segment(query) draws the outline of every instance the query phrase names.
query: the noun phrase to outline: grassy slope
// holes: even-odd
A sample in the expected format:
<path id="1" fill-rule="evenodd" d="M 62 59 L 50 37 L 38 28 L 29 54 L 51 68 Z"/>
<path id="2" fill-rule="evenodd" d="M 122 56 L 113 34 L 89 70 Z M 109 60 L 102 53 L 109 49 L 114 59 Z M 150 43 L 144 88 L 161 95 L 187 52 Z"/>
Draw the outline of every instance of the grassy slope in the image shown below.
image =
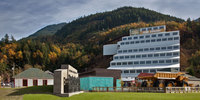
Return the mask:
<path id="1" fill-rule="evenodd" d="M 199 100 L 200 96 L 200 94 L 198 93 L 179 94 L 174 94 L 156 93 L 124 93 L 110 93 L 102 92 L 100 93 L 85 93 L 73 96 L 68 98 L 69 97 L 58 97 L 53 95 L 47 94 L 25 94 L 23 100 Z"/>

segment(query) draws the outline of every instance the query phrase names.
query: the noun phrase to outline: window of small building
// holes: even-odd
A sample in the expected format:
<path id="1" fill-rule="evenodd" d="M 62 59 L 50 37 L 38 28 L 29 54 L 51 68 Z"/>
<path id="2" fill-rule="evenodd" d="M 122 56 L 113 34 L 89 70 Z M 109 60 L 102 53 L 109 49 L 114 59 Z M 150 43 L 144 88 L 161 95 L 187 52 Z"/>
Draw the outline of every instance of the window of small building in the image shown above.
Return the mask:
<path id="1" fill-rule="evenodd" d="M 154 54 L 154 57 L 159 57 L 159 54 Z"/>
<path id="2" fill-rule="evenodd" d="M 162 41 L 167 41 L 167 38 L 162 38 Z"/>
<path id="3" fill-rule="evenodd" d="M 139 49 L 139 52 L 143 52 L 143 49 Z"/>
<path id="4" fill-rule="evenodd" d="M 145 38 L 150 38 L 150 35 L 146 35 Z"/>
<path id="5" fill-rule="evenodd" d="M 174 40 L 179 40 L 179 37 L 174 37 Z"/>
<path id="6" fill-rule="evenodd" d="M 155 48 L 150 48 L 150 51 L 153 51 L 154 49 Z"/>
<path id="7" fill-rule="evenodd" d="M 166 56 L 172 56 L 172 53 L 167 53 Z"/>
<path id="8" fill-rule="evenodd" d="M 123 62 L 122 65 L 127 65 L 127 62 Z"/>
<path id="9" fill-rule="evenodd" d="M 149 48 L 144 48 L 144 51 L 149 51 Z"/>
<path id="10" fill-rule="evenodd" d="M 134 37 L 134 39 L 138 39 L 138 37 Z"/>
<path id="11" fill-rule="evenodd" d="M 143 54 L 142 57 L 143 58 L 147 57 L 147 55 L 145 54 Z"/>
<path id="12" fill-rule="evenodd" d="M 166 63 L 171 63 L 171 60 L 166 60 Z"/>
<path id="13" fill-rule="evenodd" d="M 173 63 L 178 63 L 178 59 L 173 59 Z"/>
<path id="14" fill-rule="evenodd" d="M 164 63 L 164 60 L 159 60 L 159 63 L 162 63 L 160 64 Z"/>
<path id="15" fill-rule="evenodd" d="M 110 64 L 113 66 L 115 66 L 117 64 L 113 62 L 113 63 Z"/>
<path id="16" fill-rule="evenodd" d="M 140 39 L 143 39 L 145 37 L 143 36 L 139 36 Z"/>
<path id="17" fill-rule="evenodd" d="M 172 46 L 168 46 L 167 49 L 171 50 L 172 48 Z"/>
<path id="18" fill-rule="evenodd" d="M 131 55 L 131 58 L 135 58 L 135 55 Z"/>
<path id="19" fill-rule="evenodd" d="M 153 57 L 153 54 L 148 54 L 148 57 Z"/>
<path id="20" fill-rule="evenodd" d="M 28 86 L 28 80 L 27 79 L 23 79 L 23 86 Z"/>
<path id="21" fill-rule="evenodd" d="M 127 50 L 123 50 L 123 53 L 127 53 Z"/>
<path id="22" fill-rule="evenodd" d="M 175 46 L 172 48 L 176 49 L 179 49 L 179 46 Z"/>
<path id="23" fill-rule="evenodd" d="M 166 47 L 161 47 L 162 50 L 166 50 Z"/>
<path id="24" fill-rule="evenodd" d="M 155 39 L 152 39 L 151 42 L 155 42 Z"/>
<path id="25" fill-rule="evenodd" d="M 150 73 L 155 73 L 157 71 L 154 69 L 150 69 Z"/>
<path id="26" fill-rule="evenodd" d="M 173 35 L 178 35 L 178 32 L 173 32 Z"/>
<path id="27" fill-rule="evenodd" d="M 134 44 L 134 41 L 131 41 L 130 44 Z"/>
<path id="28" fill-rule="evenodd" d="M 146 61 L 146 64 L 151 64 L 151 61 Z"/>
<path id="29" fill-rule="evenodd" d="M 130 73 L 135 73 L 135 70 L 130 70 Z"/>
<path id="30" fill-rule="evenodd" d="M 160 47 L 156 47 L 156 50 L 160 50 Z"/>
<path id="31" fill-rule="evenodd" d="M 141 58 L 141 55 L 136 55 L 136 58 Z"/>
<path id="32" fill-rule="evenodd" d="M 174 39 L 171 37 L 167 39 L 169 40 L 167 41 L 170 41 Z"/>
<path id="33" fill-rule="evenodd" d="M 117 62 L 117 65 L 121 65 L 121 62 Z"/>
<path id="34" fill-rule="evenodd" d="M 170 33 L 165 33 L 165 36 L 170 36 Z"/>
<path id="35" fill-rule="evenodd" d="M 133 52 L 132 51 L 132 49 L 128 50 L 129 53 Z"/>
<path id="36" fill-rule="evenodd" d="M 165 53 L 161 53 L 160 56 L 163 57 L 165 56 Z"/>
<path id="37" fill-rule="evenodd" d="M 128 37 L 128 40 L 131 40 L 132 38 L 133 37 Z"/>
<path id="38" fill-rule="evenodd" d="M 129 56 L 125 56 L 125 59 L 129 59 Z"/>
<path id="39" fill-rule="evenodd" d="M 173 55 L 174 56 L 178 56 L 180 54 L 178 52 L 174 52 Z"/>
<path id="40" fill-rule="evenodd" d="M 141 43 L 144 43 L 146 41 L 142 40 Z"/>
<path id="41" fill-rule="evenodd" d="M 134 52 L 137 52 L 138 50 L 139 49 L 134 49 Z"/>
<path id="42" fill-rule="evenodd" d="M 124 45 L 124 42 L 121 42 L 121 45 Z"/>
<path id="43" fill-rule="evenodd" d="M 140 73 L 142 72 L 142 70 L 138 70 L 135 72 Z"/>
<path id="44" fill-rule="evenodd" d="M 126 42 L 126 45 L 130 44 L 128 43 L 130 42 Z"/>
<path id="45" fill-rule="evenodd" d="M 118 59 L 118 56 L 115 56 L 114 59 Z"/>
<path id="46" fill-rule="evenodd" d="M 150 40 L 146 40 L 146 43 L 150 43 Z"/>
<path id="47" fill-rule="evenodd" d="M 133 65 L 133 62 L 128 62 L 128 65 Z"/>
<path id="48" fill-rule="evenodd" d="M 149 73 L 149 70 L 145 69 L 147 70 L 143 70 L 143 73 Z"/>
<path id="49" fill-rule="evenodd" d="M 158 37 L 162 37 L 164 35 L 162 34 L 158 34 Z"/>
<path id="50" fill-rule="evenodd" d="M 157 42 L 161 42 L 161 39 L 157 39 Z"/>
<path id="51" fill-rule="evenodd" d="M 124 70 L 124 73 L 129 73 L 129 70 Z"/>
<path id="52" fill-rule="evenodd" d="M 47 86 L 47 80 L 43 80 L 43 86 Z"/>
<path id="53" fill-rule="evenodd" d="M 140 61 L 140 64 L 145 64 L 145 61 Z"/>
<path id="54" fill-rule="evenodd" d="M 156 37 L 156 34 L 152 34 L 154 35 L 151 35 L 151 37 Z"/>
<path id="55" fill-rule="evenodd" d="M 140 41 L 135 41 L 136 44 L 140 43 Z"/>
<path id="56" fill-rule="evenodd" d="M 123 40 L 127 40 L 127 38 L 123 38 Z"/>
<path id="57" fill-rule="evenodd" d="M 159 62 L 156 60 L 151 63 L 156 64 Z"/>
<path id="58" fill-rule="evenodd" d="M 139 61 L 135 61 L 134 63 L 135 65 L 139 64 Z"/>

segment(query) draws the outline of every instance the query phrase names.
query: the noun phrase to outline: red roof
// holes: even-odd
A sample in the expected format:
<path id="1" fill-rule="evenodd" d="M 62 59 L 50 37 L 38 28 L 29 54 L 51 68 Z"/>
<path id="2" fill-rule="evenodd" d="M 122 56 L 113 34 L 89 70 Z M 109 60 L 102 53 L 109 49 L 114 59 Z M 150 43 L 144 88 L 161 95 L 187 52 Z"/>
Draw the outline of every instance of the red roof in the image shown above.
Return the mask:
<path id="1" fill-rule="evenodd" d="M 153 73 L 140 73 L 138 76 L 138 78 L 151 77 L 155 76 L 154 75 Z"/>

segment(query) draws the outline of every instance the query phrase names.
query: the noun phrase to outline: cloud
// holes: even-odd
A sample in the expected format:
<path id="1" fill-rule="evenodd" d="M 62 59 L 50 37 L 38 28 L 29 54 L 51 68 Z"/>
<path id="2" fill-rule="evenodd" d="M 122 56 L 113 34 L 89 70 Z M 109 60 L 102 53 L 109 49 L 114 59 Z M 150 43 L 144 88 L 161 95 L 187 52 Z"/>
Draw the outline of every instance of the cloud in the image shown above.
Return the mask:
<path id="1" fill-rule="evenodd" d="M 0 5 L 0 38 L 2 38 L 7 32 L 7 34 L 11 34 L 17 39 L 21 39 L 19 38 L 25 37 L 46 26 L 52 24 L 54 24 L 62 22 L 68 22 L 76 19 L 82 16 L 84 16 L 92 14 L 99 12 L 110 11 L 117 8 L 125 6 L 142 7 L 143 7 L 157 11 L 162 13 L 171 15 L 186 19 L 190 17 L 193 19 L 200 17 L 200 13 L 195 12 L 200 8 L 199 3 L 200 5 L 200 1 L 196 0 L 1 0 Z"/>

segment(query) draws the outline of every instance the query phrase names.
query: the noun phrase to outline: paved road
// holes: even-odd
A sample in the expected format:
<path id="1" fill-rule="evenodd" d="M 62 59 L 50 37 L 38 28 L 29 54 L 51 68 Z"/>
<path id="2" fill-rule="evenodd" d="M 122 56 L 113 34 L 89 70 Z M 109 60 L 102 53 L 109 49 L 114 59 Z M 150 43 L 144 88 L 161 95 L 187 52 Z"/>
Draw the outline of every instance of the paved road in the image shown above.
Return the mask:
<path id="1" fill-rule="evenodd" d="M 16 89 L 12 88 L 0 88 L 0 100 L 22 100 L 23 98 L 23 96 L 21 95 L 9 95 L 16 91 Z"/>

